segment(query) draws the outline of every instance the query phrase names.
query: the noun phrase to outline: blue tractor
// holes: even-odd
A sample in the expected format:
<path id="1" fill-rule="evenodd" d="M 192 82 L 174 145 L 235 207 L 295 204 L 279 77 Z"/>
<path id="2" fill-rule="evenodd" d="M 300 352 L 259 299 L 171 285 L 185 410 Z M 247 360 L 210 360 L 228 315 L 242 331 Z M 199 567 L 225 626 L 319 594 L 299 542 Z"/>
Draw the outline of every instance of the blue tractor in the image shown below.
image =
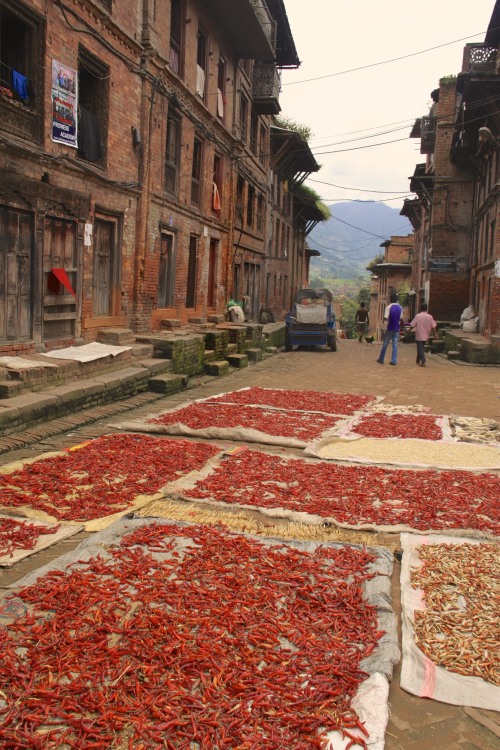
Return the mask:
<path id="1" fill-rule="evenodd" d="M 332 293 L 326 289 L 305 288 L 296 292 L 291 311 L 286 315 L 285 344 L 285 351 L 291 351 L 294 346 L 328 346 L 332 352 L 337 350 L 337 338 L 335 314 L 332 307 Z"/>

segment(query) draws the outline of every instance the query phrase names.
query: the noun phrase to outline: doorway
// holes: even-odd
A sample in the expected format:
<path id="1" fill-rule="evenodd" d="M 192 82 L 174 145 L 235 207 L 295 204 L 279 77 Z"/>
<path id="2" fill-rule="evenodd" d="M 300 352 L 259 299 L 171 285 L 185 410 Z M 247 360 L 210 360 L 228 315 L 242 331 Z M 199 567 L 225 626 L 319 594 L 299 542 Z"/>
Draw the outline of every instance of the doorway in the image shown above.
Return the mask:
<path id="1" fill-rule="evenodd" d="M 32 298 L 33 248 L 33 218 L 30 213 L 3 206 L 0 209 L 0 343 L 9 343 L 29 340 L 32 336 L 33 303 Z"/>

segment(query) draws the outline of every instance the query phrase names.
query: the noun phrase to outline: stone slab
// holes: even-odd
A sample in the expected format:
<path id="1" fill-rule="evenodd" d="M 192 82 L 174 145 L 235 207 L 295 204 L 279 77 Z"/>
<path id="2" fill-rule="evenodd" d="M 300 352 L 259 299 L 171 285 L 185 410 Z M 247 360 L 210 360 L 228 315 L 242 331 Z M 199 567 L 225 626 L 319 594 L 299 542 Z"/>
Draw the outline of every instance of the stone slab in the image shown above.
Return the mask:
<path id="1" fill-rule="evenodd" d="M 167 394 L 176 393 L 182 390 L 187 386 L 188 377 L 182 374 L 165 374 L 149 379 L 149 389 L 154 392 L 158 392 Z"/>
<path id="2" fill-rule="evenodd" d="M 248 356 L 245 354 L 239 354 L 235 353 L 227 356 L 227 360 L 230 365 L 235 368 L 242 369 L 248 366 Z"/>
<path id="3" fill-rule="evenodd" d="M 250 348 L 246 350 L 246 353 L 250 362 L 259 362 L 261 361 L 263 357 L 263 353 L 261 348 Z"/>
<path id="4" fill-rule="evenodd" d="M 229 370 L 229 362 L 226 360 L 222 361 L 217 361 L 207 362 L 204 367 L 206 374 L 212 376 L 222 376 L 228 374 Z"/>

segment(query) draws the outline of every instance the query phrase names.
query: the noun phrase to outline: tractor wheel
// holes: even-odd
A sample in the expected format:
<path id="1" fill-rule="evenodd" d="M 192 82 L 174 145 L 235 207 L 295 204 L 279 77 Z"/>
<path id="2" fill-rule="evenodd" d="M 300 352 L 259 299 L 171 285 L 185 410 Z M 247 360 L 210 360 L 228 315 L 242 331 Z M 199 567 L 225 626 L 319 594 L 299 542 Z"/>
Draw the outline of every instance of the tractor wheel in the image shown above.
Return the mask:
<path id="1" fill-rule="evenodd" d="M 288 330 L 286 327 L 285 331 L 285 335 L 284 348 L 286 352 L 288 352 L 292 350 L 292 346 L 290 342 L 290 335 Z"/>
<path id="2" fill-rule="evenodd" d="M 329 345 L 330 349 L 332 352 L 336 352 L 337 350 L 337 344 L 336 337 L 331 337 L 329 341 Z"/>

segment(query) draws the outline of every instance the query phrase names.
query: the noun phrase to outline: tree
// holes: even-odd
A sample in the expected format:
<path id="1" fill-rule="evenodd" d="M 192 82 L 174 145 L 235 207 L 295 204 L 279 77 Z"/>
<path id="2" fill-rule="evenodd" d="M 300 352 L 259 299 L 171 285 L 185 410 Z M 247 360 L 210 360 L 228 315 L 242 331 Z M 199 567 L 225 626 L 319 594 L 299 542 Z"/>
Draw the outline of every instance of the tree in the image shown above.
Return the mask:
<path id="1" fill-rule="evenodd" d="M 310 285 L 312 288 L 316 288 L 320 289 L 325 288 L 325 280 L 318 276 L 317 277 L 313 277 L 310 281 Z"/>
<path id="2" fill-rule="evenodd" d="M 347 299 L 343 302 L 342 311 L 342 327 L 345 332 L 346 338 L 355 338 L 356 327 L 355 318 L 356 312 L 358 308 L 358 304 L 355 299 Z"/>
<path id="3" fill-rule="evenodd" d="M 358 302 L 359 304 L 364 303 L 366 307 L 369 307 L 370 301 L 370 292 L 369 288 L 365 287 L 361 287 L 358 292 L 358 297 L 357 295 Z"/>

